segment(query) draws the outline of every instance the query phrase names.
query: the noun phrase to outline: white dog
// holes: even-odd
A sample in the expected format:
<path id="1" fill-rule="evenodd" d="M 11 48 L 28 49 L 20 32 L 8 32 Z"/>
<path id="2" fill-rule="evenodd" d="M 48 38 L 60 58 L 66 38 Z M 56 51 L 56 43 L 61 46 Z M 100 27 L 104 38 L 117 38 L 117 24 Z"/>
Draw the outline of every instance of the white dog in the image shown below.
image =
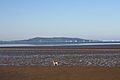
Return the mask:
<path id="1" fill-rule="evenodd" d="M 54 61 L 52 61 L 54 66 L 58 66 L 59 63 L 58 62 L 53 60 Z"/>

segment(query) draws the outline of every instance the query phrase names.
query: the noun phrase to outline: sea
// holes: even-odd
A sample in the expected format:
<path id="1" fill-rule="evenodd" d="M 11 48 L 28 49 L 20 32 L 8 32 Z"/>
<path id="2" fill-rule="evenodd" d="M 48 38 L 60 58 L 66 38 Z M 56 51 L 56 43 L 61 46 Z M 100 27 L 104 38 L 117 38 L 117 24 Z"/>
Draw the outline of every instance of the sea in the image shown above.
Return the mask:
<path id="1" fill-rule="evenodd" d="M 14 47 L 27 46 L 64 46 L 77 45 L 120 45 L 120 43 L 81 43 L 79 44 L 0 44 L 0 47 Z"/>

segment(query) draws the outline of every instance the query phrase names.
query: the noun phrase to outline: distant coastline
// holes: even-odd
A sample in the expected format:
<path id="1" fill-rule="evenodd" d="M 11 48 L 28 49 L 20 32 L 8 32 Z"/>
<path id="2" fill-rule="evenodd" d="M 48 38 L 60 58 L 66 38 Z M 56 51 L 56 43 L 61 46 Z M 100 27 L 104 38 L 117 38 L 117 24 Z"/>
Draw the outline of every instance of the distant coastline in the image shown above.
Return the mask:
<path id="1" fill-rule="evenodd" d="M 46 38 L 38 37 L 33 38 L 24 40 L 20 40 L 8 41 L 0 41 L 0 44 L 4 44 L 9 45 L 7 44 L 12 44 L 17 45 L 15 44 L 19 45 L 17 44 L 22 45 L 24 44 L 25 45 L 74 45 L 89 44 L 119 44 L 120 42 L 120 41 L 112 41 L 114 40 L 108 41 L 96 40 L 92 40 L 79 38 L 75 38 L 61 37 Z"/>

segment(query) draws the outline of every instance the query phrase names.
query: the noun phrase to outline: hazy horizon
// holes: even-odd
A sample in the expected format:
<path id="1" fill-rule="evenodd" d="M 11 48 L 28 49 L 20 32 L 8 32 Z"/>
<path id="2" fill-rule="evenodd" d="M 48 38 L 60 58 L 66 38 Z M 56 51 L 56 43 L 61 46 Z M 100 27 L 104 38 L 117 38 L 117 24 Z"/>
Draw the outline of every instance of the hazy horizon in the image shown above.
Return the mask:
<path id="1" fill-rule="evenodd" d="M 85 39 L 102 40 L 120 40 L 120 21 L 120 1 L 118 0 L 70 0 L 0 0 L 0 40 L 16 40 L 27 39 L 37 37 L 64 37 L 81 38 Z"/>

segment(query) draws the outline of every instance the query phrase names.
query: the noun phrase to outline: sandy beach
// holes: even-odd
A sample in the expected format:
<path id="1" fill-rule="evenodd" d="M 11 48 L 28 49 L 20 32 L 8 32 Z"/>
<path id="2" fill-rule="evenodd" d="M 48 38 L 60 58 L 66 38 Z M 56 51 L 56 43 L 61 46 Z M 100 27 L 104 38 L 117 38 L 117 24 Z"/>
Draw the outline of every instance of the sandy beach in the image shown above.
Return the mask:
<path id="1" fill-rule="evenodd" d="M 0 80 L 119 80 L 120 78 L 119 73 L 120 75 L 120 69 L 118 66 L 110 67 L 90 66 L 92 65 L 88 66 L 66 66 L 62 65 L 58 66 L 38 66 L 40 65 L 34 66 L 29 65 L 19 66 L 10 66 L 6 65 L 8 66 L 0 66 Z M 26 53 L 28 55 L 48 55 L 55 54 L 59 56 L 61 55 L 59 54 L 68 54 L 72 55 L 77 54 L 86 54 L 85 56 L 88 54 L 99 54 L 98 56 L 101 54 L 107 54 L 108 56 L 104 56 L 106 57 L 102 59 L 105 60 L 103 59 L 107 60 L 108 58 L 108 61 L 111 60 L 115 61 L 118 60 L 117 65 L 119 65 L 119 56 L 118 58 L 120 51 L 120 46 L 116 46 L 110 45 L 112 46 L 67 46 L 49 47 L 4 47 L 0 48 L 1 62 L 1 63 L 5 63 L 5 62 L 1 60 L 5 60 L 8 61 L 9 64 L 12 59 L 14 61 L 19 60 L 18 58 L 24 55 L 25 57 Z M 36 59 L 34 56 L 32 57 L 27 56 L 23 62 L 27 60 L 29 61 L 29 58 L 33 58 L 33 57 Z M 77 56 L 75 57 L 73 56 L 72 58 L 73 62 L 75 60 Z M 51 58 L 45 57 L 45 61 L 46 59 L 50 60 Z M 89 60 L 93 58 L 88 57 L 88 61 Z M 110 56 L 112 54 L 118 54 L 116 55 Z M 71 60 L 68 55 L 68 60 Z M 60 58 L 63 59 L 64 59 L 64 57 Z M 39 57 L 37 58 L 41 58 L 41 57 L 36 56 Z M 94 56 L 96 60 L 96 56 Z M 86 59 L 86 57 L 82 59 Z M 21 60 L 17 62 L 21 62 Z M 40 64 L 41 63 L 37 63 L 38 64 Z M 56 57 L 59 58 L 61 57 Z M 101 61 L 101 56 L 100 59 Z M 39 59 L 38 60 L 38 62 L 39 62 Z M 79 58 L 78 59 L 79 61 Z M 93 59 L 94 61 L 94 58 Z M 99 62 L 99 59 L 98 60 Z"/>

